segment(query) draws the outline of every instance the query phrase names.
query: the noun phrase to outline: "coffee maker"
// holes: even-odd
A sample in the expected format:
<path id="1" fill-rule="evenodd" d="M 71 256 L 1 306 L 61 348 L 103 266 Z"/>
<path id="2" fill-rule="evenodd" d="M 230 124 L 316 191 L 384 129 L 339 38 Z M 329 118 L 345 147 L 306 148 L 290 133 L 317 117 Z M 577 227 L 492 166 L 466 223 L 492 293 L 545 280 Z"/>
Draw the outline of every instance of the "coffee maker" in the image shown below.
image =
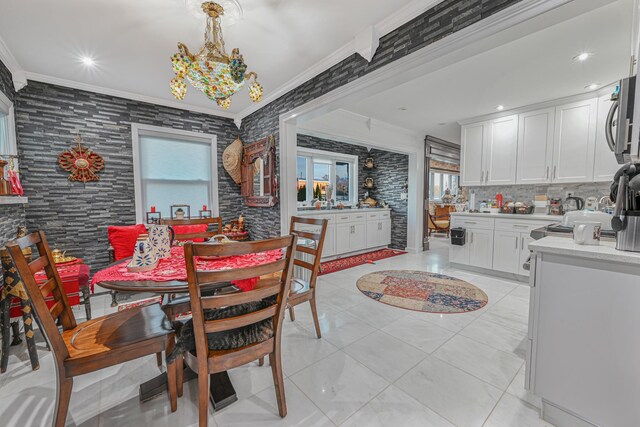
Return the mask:
<path id="1" fill-rule="evenodd" d="M 618 170 L 614 177 L 614 180 L 611 186 L 611 199 L 616 201 L 616 207 L 611 223 L 613 230 L 616 231 L 616 249 L 626 251 L 640 252 L 640 162 L 632 162 L 626 164 Z"/>

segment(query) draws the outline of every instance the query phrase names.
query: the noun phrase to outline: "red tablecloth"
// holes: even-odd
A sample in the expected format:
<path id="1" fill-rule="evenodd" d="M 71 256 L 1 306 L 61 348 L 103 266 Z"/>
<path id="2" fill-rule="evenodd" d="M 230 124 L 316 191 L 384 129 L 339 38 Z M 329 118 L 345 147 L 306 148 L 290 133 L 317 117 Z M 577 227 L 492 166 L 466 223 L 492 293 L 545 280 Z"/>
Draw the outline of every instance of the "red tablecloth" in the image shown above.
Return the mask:
<path id="1" fill-rule="evenodd" d="M 186 281 L 187 277 L 186 265 L 183 247 L 178 246 L 171 249 L 171 257 L 160 260 L 158 265 L 154 270 L 138 273 L 129 272 L 126 267 L 130 260 L 127 260 L 98 272 L 93 276 L 92 285 L 107 281 L 150 281 L 163 282 L 175 280 Z M 265 264 L 276 261 L 282 258 L 282 253 L 279 249 L 255 254 L 250 254 L 210 260 L 196 259 L 197 269 L 211 271 L 235 269 Z M 231 282 L 243 291 L 252 290 L 258 278 L 243 280 Z"/>
<path id="2" fill-rule="evenodd" d="M 68 300 L 71 306 L 79 305 L 81 302 L 80 294 L 81 296 L 80 288 L 87 285 L 89 281 L 89 267 L 83 263 L 82 259 L 78 259 L 72 263 L 57 265 L 57 271 L 62 281 L 64 290 L 67 295 Z M 10 307 L 10 318 L 18 317 L 22 315 L 20 300 L 13 297 Z M 39 285 L 43 285 L 47 280 L 46 274 L 43 270 L 34 275 L 36 281 Z M 45 300 L 50 308 L 54 303 L 53 296 L 49 295 Z M 90 289 L 93 293 L 93 284 Z"/>

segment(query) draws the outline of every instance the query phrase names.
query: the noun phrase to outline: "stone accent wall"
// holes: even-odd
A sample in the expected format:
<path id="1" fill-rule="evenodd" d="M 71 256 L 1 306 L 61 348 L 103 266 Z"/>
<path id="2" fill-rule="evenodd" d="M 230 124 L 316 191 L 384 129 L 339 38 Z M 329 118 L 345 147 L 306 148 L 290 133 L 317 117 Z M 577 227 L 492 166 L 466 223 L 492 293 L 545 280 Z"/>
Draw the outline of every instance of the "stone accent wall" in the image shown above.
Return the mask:
<path id="1" fill-rule="evenodd" d="M 369 63 L 360 56 L 355 54 L 277 99 L 244 119 L 242 124 L 243 136 L 246 141 L 253 141 L 271 134 L 279 141 L 279 116 L 322 95 L 357 79 L 381 67 L 437 41 L 516 3 L 521 0 L 446 0 L 381 38 L 379 46 L 373 59 Z M 280 225 L 280 212 L 278 208 L 269 210 L 262 209 L 258 213 L 262 230 L 278 230 Z M 252 216 L 250 222 L 254 221 Z"/>
<path id="2" fill-rule="evenodd" d="M 135 224 L 132 142 L 131 123 L 138 123 L 217 135 L 219 195 L 220 212 L 226 222 L 244 211 L 239 189 L 222 167 L 222 152 L 239 134 L 232 120 L 74 89 L 30 81 L 17 95 L 17 129 L 23 184 L 30 203 L 26 212 L 28 230 L 42 229 L 46 231 L 50 244 L 84 259 L 94 272 L 108 264 L 107 225 Z M 78 130 L 82 135 L 84 143 L 105 158 L 105 168 L 100 174 L 100 181 L 85 184 L 68 181 L 68 173 L 60 169 L 57 163 L 57 154 L 72 147 Z"/>
<path id="3" fill-rule="evenodd" d="M 0 205 L 0 248 L 8 241 L 15 238 L 17 227 L 25 224 L 25 210 L 23 205 Z M 16 93 L 13 85 L 11 73 L 0 60 L 0 90 L 15 104 Z M 0 283 L 2 279 L 2 275 L 0 273 Z"/>
<path id="4" fill-rule="evenodd" d="M 371 196 L 379 202 L 384 200 L 391 206 L 392 232 L 392 240 L 391 247 L 403 250 L 407 247 L 407 223 L 408 209 L 407 200 L 402 200 L 400 195 L 404 190 L 404 183 L 408 178 L 408 155 L 373 149 L 369 152 L 366 147 L 307 135 L 298 134 L 297 142 L 299 147 L 322 150 L 331 152 L 358 156 L 358 199 L 362 201 L 365 197 L 364 181 L 367 176 L 373 178 L 376 189 L 371 192 Z M 377 169 L 370 171 L 364 171 L 364 163 L 367 157 L 373 157 Z"/>
<path id="5" fill-rule="evenodd" d="M 476 196 L 475 200 L 477 205 L 484 200 L 494 200 L 497 193 L 502 193 L 504 200 L 511 200 L 532 203 L 535 195 L 540 195 L 545 194 L 551 198 L 562 198 L 564 201 L 567 192 L 571 192 L 575 196 L 585 199 L 591 196 L 599 198 L 610 193 L 610 182 L 597 182 L 595 183 L 571 184 L 537 185 L 492 186 L 480 187 L 468 187 L 468 193 L 475 192 Z"/>

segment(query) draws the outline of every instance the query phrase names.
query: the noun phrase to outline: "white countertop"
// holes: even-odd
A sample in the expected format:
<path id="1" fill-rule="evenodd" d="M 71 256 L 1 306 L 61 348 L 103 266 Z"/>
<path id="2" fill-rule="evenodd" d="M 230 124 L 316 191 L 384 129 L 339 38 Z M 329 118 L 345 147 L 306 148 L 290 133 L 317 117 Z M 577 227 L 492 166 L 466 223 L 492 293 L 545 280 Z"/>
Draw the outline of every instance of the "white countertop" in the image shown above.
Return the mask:
<path id="1" fill-rule="evenodd" d="M 563 217 L 557 215 L 535 214 L 512 214 L 490 213 L 481 213 L 459 212 L 452 212 L 451 215 L 454 216 L 462 216 L 482 218 L 495 218 L 504 219 L 525 221 L 526 220 L 537 220 L 542 221 L 561 222 Z"/>
<path id="2" fill-rule="evenodd" d="M 337 214 L 365 212 L 375 212 L 388 211 L 392 208 L 354 208 L 342 209 L 332 208 L 331 210 L 323 209 L 320 210 L 316 209 L 298 210 L 297 215 L 308 215 L 331 214 Z"/>
<path id="3" fill-rule="evenodd" d="M 620 263 L 640 265 L 640 252 L 636 252 L 620 251 L 615 249 L 615 242 L 611 241 L 601 241 L 600 245 L 596 246 L 586 245 L 580 245 L 574 242 L 572 238 L 551 236 L 529 243 L 529 249 L 535 252 L 547 253 L 599 260 L 610 261 Z"/>

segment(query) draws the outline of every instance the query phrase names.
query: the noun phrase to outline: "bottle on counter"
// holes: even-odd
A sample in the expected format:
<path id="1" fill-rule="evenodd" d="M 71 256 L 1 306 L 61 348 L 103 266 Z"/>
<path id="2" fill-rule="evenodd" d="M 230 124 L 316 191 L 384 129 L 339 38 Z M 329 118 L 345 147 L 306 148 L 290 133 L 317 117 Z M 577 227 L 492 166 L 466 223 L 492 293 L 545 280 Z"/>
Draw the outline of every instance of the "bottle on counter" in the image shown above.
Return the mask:
<path id="1" fill-rule="evenodd" d="M 497 207 L 500 208 L 502 208 L 503 204 L 503 195 L 501 193 L 497 193 L 499 194 L 496 194 Z"/>

